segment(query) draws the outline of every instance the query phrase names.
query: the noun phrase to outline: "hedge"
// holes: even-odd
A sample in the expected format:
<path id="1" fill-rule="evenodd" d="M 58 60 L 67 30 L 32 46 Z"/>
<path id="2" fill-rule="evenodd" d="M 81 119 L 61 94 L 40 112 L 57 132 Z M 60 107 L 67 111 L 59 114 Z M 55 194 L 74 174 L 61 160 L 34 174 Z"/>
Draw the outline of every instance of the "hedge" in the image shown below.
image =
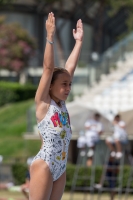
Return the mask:
<path id="1" fill-rule="evenodd" d="M 0 84 L 0 106 L 1 106 L 8 103 L 21 101 L 33 98 L 35 97 L 36 87 L 30 84 L 28 84 L 22 85 L 18 83 L 8 82 L 1 81 Z"/>
<path id="2" fill-rule="evenodd" d="M 12 167 L 12 172 L 15 183 L 17 185 L 23 184 L 25 181 L 25 177 L 27 169 L 28 170 L 27 166 L 23 164 L 17 163 L 18 164 L 14 164 Z"/>
<path id="3" fill-rule="evenodd" d="M 25 175 L 27 168 L 24 164 L 22 164 L 18 163 L 20 164 L 15 164 L 12 166 L 12 170 L 16 185 L 17 184 L 22 184 L 24 182 L 25 176 Z M 75 165 L 69 164 L 67 165 L 66 180 L 66 185 L 65 189 L 66 191 L 70 191 L 71 189 L 72 182 L 75 170 Z M 122 186 L 124 189 L 127 185 L 127 182 L 129 177 L 131 166 L 125 166 L 124 165 L 123 170 Z M 103 168 L 102 166 L 97 166 L 95 169 L 95 183 L 99 183 Z M 80 176 L 85 175 L 83 176 L 89 175 L 91 174 L 91 170 L 90 168 L 86 168 L 82 167 L 81 169 L 80 167 L 79 174 Z M 83 186 L 85 184 L 85 180 L 83 179 L 79 179 L 77 182 L 77 186 Z M 90 180 L 87 180 L 87 182 L 86 186 L 90 186 Z M 131 187 L 133 187 L 133 183 L 132 181 Z"/>

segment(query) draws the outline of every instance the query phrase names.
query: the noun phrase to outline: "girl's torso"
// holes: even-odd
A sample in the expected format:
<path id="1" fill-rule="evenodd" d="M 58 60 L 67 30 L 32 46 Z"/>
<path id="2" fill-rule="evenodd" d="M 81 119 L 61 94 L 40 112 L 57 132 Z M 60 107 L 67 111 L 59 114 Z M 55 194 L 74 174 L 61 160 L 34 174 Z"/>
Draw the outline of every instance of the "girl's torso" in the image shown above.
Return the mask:
<path id="1" fill-rule="evenodd" d="M 65 171 L 66 167 L 67 160 L 68 154 L 68 149 L 71 137 L 71 130 L 69 117 L 68 112 L 66 108 L 65 103 L 64 101 L 61 101 L 61 107 L 60 107 L 56 104 L 54 100 L 51 99 L 51 102 L 48 111 L 45 116 L 38 124 L 38 129 L 43 141 L 43 144 L 41 149 L 37 155 L 35 157 L 33 161 L 39 158 L 44 159 L 42 160 L 46 161 L 49 166 L 54 178 L 52 179 L 56 180 L 59 175 Z"/>
<path id="2" fill-rule="evenodd" d="M 64 146 L 64 141 L 65 143 L 65 149 L 68 146 L 71 138 L 71 131 L 69 115 L 65 105 L 65 102 L 61 101 L 61 107 L 60 107 L 56 104 L 54 100 L 51 99 L 51 103 L 45 117 L 38 123 L 38 129 L 43 141 L 43 147 L 41 148 L 51 147 L 50 150 L 55 152 L 57 149 L 55 148 L 58 146 Z M 56 144 L 58 141 L 58 145 L 56 146 Z M 52 143 L 54 143 L 54 145 L 51 146 Z"/>

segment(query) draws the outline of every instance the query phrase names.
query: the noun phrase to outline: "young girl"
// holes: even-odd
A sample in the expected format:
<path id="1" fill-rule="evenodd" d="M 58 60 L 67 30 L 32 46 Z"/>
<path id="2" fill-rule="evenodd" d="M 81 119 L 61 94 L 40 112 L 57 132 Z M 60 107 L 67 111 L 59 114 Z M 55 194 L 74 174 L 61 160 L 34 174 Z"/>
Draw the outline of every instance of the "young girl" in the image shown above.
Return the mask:
<path id="1" fill-rule="evenodd" d="M 76 42 L 74 48 L 69 57 L 66 63 L 65 68 L 55 68 L 54 63 L 54 52 L 53 47 L 54 43 L 55 23 L 55 18 L 52 12 L 48 14 L 48 18 L 46 21 L 46 32 L 47 30 L 46 45 L 44 55 L 43 72 L 36 94 L 35 98 L 36 106 L 36 115 L 38 126 L 39 132 L 41 136 L 43 142 L 40 150 L 33 160 L 30 171 L 30 200 L 60 200 L 62 196 L 64 190 L 66 179 L 66 169 L 68 150 L 70 140 L 71 136 L 71 131 L 69 118 L 67 110 L 65 106 L 65 101 L 70 93 L 72 80 L 79 56 L 82 44 L 83 34 L 83 28 L 82 21 L 78 19 L 76 29 L 73 30 L 73 35 Z"/>
<path id="2" fill-rule="evenodd" d="M 116 115 L 114 118 L 113 122 L 114 128 L 114 133 L 112 137 L 108 137 L 106 140 L 106 143 L 109 148 L 111 152 L 111 156 L 116 158 L 119 159 L 122 157 L 122 144 L 127 144 L 128 138 L 127 139 L 127 134 L 125 130 L 125 122 L 121 120 L 121 119 L 120 115 Z"/>

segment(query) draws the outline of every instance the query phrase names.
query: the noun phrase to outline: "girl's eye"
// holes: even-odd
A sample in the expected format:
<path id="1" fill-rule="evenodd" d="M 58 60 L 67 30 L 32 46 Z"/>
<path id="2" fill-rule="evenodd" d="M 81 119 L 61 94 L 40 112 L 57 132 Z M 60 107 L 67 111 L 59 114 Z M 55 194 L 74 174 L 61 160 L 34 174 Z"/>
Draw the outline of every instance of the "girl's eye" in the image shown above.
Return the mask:
<path id="1" fill-rule="evenodd" d="M 63 86 L 67 86 L 68 84 L 67 83 L 63 83 Z M 72 84 L 70 82 L 69 86 L 71 87 Z"/>

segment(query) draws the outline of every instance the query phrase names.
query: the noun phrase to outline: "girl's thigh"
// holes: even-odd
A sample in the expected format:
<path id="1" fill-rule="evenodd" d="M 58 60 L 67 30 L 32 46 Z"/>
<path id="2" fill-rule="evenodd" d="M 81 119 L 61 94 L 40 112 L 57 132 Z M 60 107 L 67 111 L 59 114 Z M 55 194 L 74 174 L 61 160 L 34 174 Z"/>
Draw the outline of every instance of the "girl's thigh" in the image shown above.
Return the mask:
<path id="1" fill-rule="evenodd" d="M 49 200 L 52 191 L 53 183 L 53 179 L 49 168 L 46 162 L 40 159 L 37 159 L 39 160 L 34 161 L 32 165 L 31 164 L 30 173 L 30 182 L 29 199 L 32 200 Z"/>
<path id="2" fill-rule="evenodd" d="M 50 198 L 50 200 L 61 200 L 61 198 L 63 194 L 66 182 L 66 172 L 64 172 L 59 179 L 53 182 L 53 187 L 52 192 Z"/>

